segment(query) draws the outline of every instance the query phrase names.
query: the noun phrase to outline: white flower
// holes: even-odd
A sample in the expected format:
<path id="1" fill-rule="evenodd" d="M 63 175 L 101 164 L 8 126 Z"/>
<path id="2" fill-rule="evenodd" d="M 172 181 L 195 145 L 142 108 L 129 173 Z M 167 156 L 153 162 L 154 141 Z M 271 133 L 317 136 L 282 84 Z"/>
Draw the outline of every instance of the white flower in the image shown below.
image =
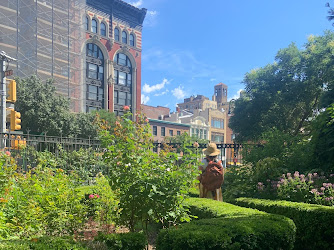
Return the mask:
<path id="1" fill-rule="evenodd" d="M 170 168 L 165 169 L 168 171 L 170 171 Z"/>

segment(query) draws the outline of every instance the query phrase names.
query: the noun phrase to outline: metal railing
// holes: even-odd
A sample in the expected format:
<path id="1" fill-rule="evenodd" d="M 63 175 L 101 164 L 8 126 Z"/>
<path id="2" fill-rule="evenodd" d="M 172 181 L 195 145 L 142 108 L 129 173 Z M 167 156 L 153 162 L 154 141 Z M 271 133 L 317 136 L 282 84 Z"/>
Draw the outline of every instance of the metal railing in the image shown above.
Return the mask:
<path id="1" fill-rule="evenodd" d="M 46 150 L 51 152 L 55 152 L 60 147 L 65 150 L 71 151 L 75 150 L 79 150 L 81 148 L 92 148 L 96 150 L 100 150 L 100 140 L 93 138 L 94 139 L 88 138 L 76 138 L 51 136 L 43 135 L 26 134 L 12 133 L 0 133 L 0 145 L 2 150 L 9 151 L 19 151 L 25 146 L 29 146 L 33 148 L 38 151 L 42 151 Z"/>
<path id="2" fill-rule="evenodd" d="M 216 148 L 220 150 L 220 155 L 218 155 L 218 159 L 222 161 L 224 167 L 241 166 L 243 163 L 243 161 L 241 153 L 243 146 L 242 144 L 232 144 L 218 143 Z M 180 153 L 180 149 L 181 145 L 180 143 L 159 143 L 157 142 L 152 144 L 154 144 L 154 151 L 158 152 L 158 151 L 164 147 L 164 145 L 167 145 L 174 148 Z M 190 145 L 192 146 L 187 146 L 188 149 L 194 149 L 199 158 L 203 158 L 205 156 L 202 152 L 203 149 L 207 148 L 207 144 L 198 144 L 198 146 Z"/>

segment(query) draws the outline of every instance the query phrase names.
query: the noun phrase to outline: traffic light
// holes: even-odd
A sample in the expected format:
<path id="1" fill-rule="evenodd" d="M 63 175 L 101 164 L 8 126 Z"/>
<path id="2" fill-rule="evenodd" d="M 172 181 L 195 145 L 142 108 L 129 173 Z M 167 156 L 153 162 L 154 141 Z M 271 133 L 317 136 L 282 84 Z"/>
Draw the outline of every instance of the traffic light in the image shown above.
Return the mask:
<path id="1" fill-rule="evenodd" d="M 21 128 L 21 113 L 14 110 L 10 110 L 10 129 L 11 131 L 20 130 Z"/>
<path id="2" fill-rule="evenodd" d="M 16 85 L 16 81 L 14 80 L 9 80 L 8 89 L 8 97 L 6 101 L 9 102 L 15 103 L 17 99 Z"/>

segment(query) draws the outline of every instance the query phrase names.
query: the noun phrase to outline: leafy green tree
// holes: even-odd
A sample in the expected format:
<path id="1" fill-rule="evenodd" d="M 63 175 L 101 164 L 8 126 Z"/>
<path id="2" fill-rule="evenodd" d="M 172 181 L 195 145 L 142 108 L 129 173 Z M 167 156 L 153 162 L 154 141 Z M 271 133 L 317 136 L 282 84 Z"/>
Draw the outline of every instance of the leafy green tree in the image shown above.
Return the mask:
<path id="1" fill-rule="evenodd" d="M 30 131 L 30 132 L 39 134 L 44 132 L 50 135 L 58 135 L 62 134 L 65 136 L 70 135 L 75 128 L 73 123 L 74 115 L 69 112 L 69 100 L 62 96 L 56 95 L 54 86 L 50 80 L 44 83 L 35 76 L 31 76 L 31 77 L 24 79 L 17 78 L 17 101 L 15 105 L 17 110 L 21 111 L 22 121 L 22 128 L 24 132 Z"/>
<path id="2" fill-rule="evenodd" d="M 17 78 L 17 93 L 18 99 L 15 105 L 17 110 L 21 112 L 22 118 L 22 129 L 24 133 L 28 132 L 38 134 L 45 133 L 48 135 L 68 137 L 91 138 L 96 138 L 98 135 L 98 127 L 95 122 L 97 115 L 108 123 L 111 128 L 114 126 L 115 120 L 115 114 L 104 110 L 88 113 L 72 113 L 69 106 L 69 100 L 65 97 L 57 94 L 51 79 L 44 83 L 38 78 L 36 76 L 32 76 L 25 79 Z"/>
<path id="3" fill-rule="evenodd" d="M 237 135 L 236 139 L 240 141 L 255 140 L 259 138 L 261 134 L 273 128 L 293 136 L 302 133 L 308 132 L 309 121 L 313 117 L 316 110 L 321 107 L 321 98 L 327 97 L 332 95 L 334 74 L 334 59 L 333 55 L 334 47 L 334 32 L 327 31 L 323 36 L 310 36 L 303 50 L 298 49 L 295 44 L 291 44 L 288 48 L 282 49 L 277 53 L 274 63 L 258 69 L 253 70 L 245 75 L 244 81 L 245 85 L 245 94 L 235 102 L 234 114 L 230 120 L 230 126 Z"/>

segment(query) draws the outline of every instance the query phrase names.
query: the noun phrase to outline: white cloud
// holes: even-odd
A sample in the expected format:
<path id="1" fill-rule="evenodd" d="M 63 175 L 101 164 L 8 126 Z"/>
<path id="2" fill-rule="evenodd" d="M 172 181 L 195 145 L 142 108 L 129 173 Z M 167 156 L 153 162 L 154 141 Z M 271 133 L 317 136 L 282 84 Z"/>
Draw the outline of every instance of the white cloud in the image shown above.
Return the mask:
<path id="1" fill-rule="evenodd" d="M 146 14 L 146 16 L 144 22 L 144 27 L 152 27 L 156 25 L 157 21 L 158 12 L 154 10 L 148 10 Z"/>
<path id="2" fill-rule="evenodd" d="M 216 78 L 211 78 L 210 80 L 211 82 L 216 81 Z"/>
<path id="3" fill-rule="evenodd" d="M 161 96 L 166 94 L 170 91 L 168 89 L 166 91 L 159 93 L 153 95 L 155 96 Z"/>
<path id="4" fill-rule="evenodd" d="M 143 92 L 145 93 L 149 93 L 160 90 L 164 88 L 166 84 L 170 83 L 169 82 L 165 77 L 162 82 L 158 84 L 154 85 L 151 86 L 146 83 L 144 85 L 142 89 Z"/>
<path id="5" fill-rule="evenodd" d="M 132 4 L 133 6 L 138 8 L 138 7 L 142 6 L 143 2 L 142 0 L 138 0 L 137 2 L 130 2 L 131 6 Z"/>
<path id="6" fill-rule="evenodd" d="M 176 98 L 181 100 L 184 99 L 185 95 L 186 97 L 186 94 L 180 85 L 179 87 L 174 89 L 173 91 L 172 89 L 173 96 L 177 97 Z"/>
<path id="7" fill-rule="evenodd" d="M 243 89 L 239 89 L 237 92 L 237 94 L 236 94 L 230 98 L 228 98 L 228 102 L 229 101 L 233 99 L 238 99 L 240 96 L 241 91 L 243 91 Z"/>
<path id="8" fill-rule="evenodd" d="M 141 97 L 141 103 L 143 104 L 147 104 L 150 99 L 149 97 L 142 94 Z"/>

